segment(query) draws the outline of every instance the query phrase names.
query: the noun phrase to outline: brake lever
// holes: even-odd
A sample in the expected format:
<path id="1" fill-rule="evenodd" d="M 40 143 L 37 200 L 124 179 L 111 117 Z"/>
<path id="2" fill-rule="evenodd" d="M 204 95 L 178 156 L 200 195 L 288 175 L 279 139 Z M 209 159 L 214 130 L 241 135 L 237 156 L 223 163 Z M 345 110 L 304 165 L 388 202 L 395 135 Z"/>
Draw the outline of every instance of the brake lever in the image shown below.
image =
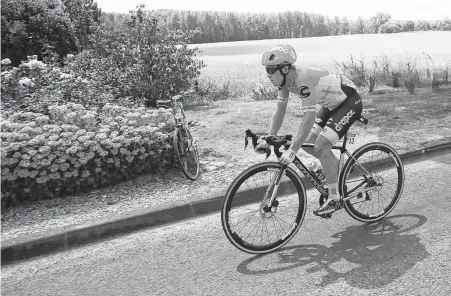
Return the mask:
<path id="1" fill-rule="evenodd" d="M 266 147 L 266 159 L 268 159 L 268 157 L 269 157 L 271 153 L 271 149 L 267 146 Z"/>
<path id="2" fill-rule="evenodd" d="M 258 137 L 248 129 L 248 130 L 245 131 L 246 138 L 245 143 L 248 141 L 247 138 L 247 137 L 251 137 L 252 138 L 252 142 L 254 149 L 257 146 L 258 142 Z"/>

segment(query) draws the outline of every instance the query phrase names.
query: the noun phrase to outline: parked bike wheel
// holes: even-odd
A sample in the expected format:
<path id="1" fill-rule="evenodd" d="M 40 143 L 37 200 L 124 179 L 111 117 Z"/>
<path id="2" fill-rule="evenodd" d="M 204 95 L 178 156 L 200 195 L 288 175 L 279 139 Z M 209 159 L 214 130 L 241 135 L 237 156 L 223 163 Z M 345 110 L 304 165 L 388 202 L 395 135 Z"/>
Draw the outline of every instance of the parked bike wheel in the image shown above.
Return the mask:
<path id="1" fill-rule="evenodd" d="M 285 245 L 297 232 L 301 225 L 305 215 L 306 205 L 306 195 L 304 186 L 299 177 L 292 168 L 288 167 L 282 177 L 274 202 L 268 207 L 274 187 L 274 181 L 280 173 L 282 165 L 277 162 L 263 162 L 250 167 L 241 173 L 232 183 L 226 192 L 221 211 L 222 226 L 227 237 L 234 246 L 245 252 L 253 254 L 261 254 L 271 252 Z"/>
<path id="2" fill-rule="evenodd" d="M 387 144 L 378 142 L 374 142 L 362 146 L 353 153 L 353 157 L 349 158 L 344 167 L 340 176 L 340 187 L 342 196 L 346 197 L 356 195 L 345 202 L 345 209 L 355 219 L 362 222 L 372 222 L 380 220 L 389 214 L 394 208 L 400 199 L 403 189 L 405 177 L 403 165 L 399 156 L 395 150 Z"/>
<path id="3" fill-rule="evenodd" d="M 174 135 L 174 149 L 176 149 L 176 152 L 183 171 L 184 173 L 189 179 L 194 180 L 199 176 L 200 168 L 199 158 L 197 149 L 193 139 L 188 129 L 182 128 L 176 128 Z"/>

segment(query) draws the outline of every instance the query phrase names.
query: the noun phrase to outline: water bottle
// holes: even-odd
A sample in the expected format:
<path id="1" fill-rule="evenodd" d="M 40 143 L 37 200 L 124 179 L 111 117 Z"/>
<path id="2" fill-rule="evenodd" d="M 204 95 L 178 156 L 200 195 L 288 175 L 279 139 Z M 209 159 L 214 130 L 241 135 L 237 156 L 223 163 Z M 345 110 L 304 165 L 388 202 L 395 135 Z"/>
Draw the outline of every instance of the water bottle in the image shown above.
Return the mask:
<path id="1" fill-rule="evenodd" d="M 325 180 L 325 176 L 320 165 L 316 162 L 314 161 L 310 161 L 308 167 L 312 174 L 316 176 L 320 182 L 321 183 L 323 183 Z"/>

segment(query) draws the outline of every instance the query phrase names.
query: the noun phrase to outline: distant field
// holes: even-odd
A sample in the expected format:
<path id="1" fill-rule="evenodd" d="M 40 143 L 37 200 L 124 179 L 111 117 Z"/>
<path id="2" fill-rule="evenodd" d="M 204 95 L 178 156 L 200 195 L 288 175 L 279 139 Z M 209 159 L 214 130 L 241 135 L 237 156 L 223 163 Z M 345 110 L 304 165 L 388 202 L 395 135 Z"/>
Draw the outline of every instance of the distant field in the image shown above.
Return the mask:
<path id="1" fill-rule="evenodd" d="M 335 62 L 348 62 L 351 54 L 356 59 L 363 57 L 369 67 L 373 58 L 386 54 L 391 60 L 392 64 L 404 63 L 410 60 L 412 62 L 416 61 L 416 65 L 420 68 L 426 67 L 429 61 L 429 67 L 433 67 L 431 61 L 427 59 L 425 53 L 430 56 L 436 67 L 444 67 L 451 64 L 451 32 L 445 31 L 441 32 L 416 32 L 393 34 L 374 34 L 285 39 L 215 43 L 194 45 L 203 51 L 198 56 L 208 66 L 202 70 L 201 80 L 215 82 L 221 85 L 230 80 L 235 90 L 247 91 L 259 84 L 268 85 L 264 71 L 260 64 L 261 54 L 271 46 L 283 43 L 289 43 L 296 49 L 298 56 L 297 65 L 319 67 L 334 71 L 336 70 Z"/>

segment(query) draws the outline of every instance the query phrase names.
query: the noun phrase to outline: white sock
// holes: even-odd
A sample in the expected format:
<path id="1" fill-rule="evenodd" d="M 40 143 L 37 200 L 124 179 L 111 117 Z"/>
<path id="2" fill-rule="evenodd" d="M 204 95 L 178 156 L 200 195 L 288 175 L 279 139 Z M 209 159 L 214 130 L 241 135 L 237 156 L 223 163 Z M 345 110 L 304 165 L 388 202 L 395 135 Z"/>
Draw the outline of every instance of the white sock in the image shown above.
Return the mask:
<path id="1" fill-rule="evenodd" d="M 332 199 L 338 201 L 340 199 L 338 187 L 338 183 L 328 184 L 329 192 L 329 199 Z"/>

